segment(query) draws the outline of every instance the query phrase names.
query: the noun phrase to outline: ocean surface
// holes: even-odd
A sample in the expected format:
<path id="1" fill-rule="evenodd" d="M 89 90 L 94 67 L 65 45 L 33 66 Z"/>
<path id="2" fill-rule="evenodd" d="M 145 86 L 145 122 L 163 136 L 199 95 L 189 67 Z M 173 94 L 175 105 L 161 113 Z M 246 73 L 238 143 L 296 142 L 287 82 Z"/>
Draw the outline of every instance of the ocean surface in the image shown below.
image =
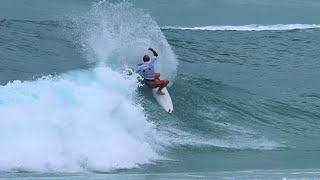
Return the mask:
<path id="1" fill-rule="evenodd" d="M 0 7 L 0 179 L 320 179 L 320 1 L 314 0 L 267 0 L 181 0 L 177 1 L 163 0 L 100 1 L 88 0 L 1 0 Z M 166 113 L 153 98 L 151 91 L 138 81 L 138 75 L 128 73 L 141 62 L 149 47 L 153 47 L 160 55 L 155 66 L 162 78 L 171 80 L 169 90 L 174 106 L 173 114 Z"/>

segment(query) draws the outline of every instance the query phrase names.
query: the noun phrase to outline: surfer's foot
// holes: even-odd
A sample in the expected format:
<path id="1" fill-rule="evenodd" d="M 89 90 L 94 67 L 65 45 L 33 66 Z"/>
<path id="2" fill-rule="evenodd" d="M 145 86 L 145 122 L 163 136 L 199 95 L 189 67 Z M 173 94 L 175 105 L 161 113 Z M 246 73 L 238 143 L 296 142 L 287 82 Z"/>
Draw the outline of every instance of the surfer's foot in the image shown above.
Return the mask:
<path id="1" fill-rule="evenodd" d="M 161 91 L 157 91 L 156 94 L 160 95 L 164 95 L 166 94 Z"/>

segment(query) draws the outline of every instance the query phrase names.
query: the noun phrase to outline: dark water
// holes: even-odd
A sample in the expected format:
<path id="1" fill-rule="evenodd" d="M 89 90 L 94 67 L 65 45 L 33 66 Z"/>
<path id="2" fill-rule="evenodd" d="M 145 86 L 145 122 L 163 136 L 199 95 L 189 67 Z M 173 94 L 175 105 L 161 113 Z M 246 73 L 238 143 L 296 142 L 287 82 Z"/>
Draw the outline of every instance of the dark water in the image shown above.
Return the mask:
<path id="1" fill-rule="evenodd" d="M 146 179 L 155 178 L 178 179 L 284 179 L 319 178 L 320 89 L 319 76 L 320 62 L 320 23 L 316 17 L 320 7 L 317 1 L 267 1 L 197 1 L 188 0 L 180 2 L 155 1 L 150 4 L 140 1 L 131 3 L 111 1 L 73 1 L 52 3 L 48 1 L 1 1 L 0 40 L 0 91 L 2 95 L 0 99 L 0 177 L 6 179 L 17 178 L 40 179 L 48 178 L 83 179 Z M 126 75 L 126 69 L 136 67 L 148 47 L 154 47 L 160 55 L 155 69 L 172 82 L 169 91 L 173 101 L 175 111 L 171 116 L 161 109 L 147 88 L 139 87 L 135 77 Z M 167 9 L 166 13 L 158 9 Z"/>

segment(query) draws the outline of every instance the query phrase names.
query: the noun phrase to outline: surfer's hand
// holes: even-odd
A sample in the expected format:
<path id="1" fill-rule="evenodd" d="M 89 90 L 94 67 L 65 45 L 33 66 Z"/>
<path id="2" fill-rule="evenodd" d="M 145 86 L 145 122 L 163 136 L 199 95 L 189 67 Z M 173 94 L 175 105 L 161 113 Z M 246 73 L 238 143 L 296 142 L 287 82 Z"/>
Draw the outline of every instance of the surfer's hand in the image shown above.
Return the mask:
<path id="1" fill-rule="evenodd" d="M 154 56 L 158 57 L 158 53 L 157 55 L 156 50 L 155 52 L 153 48 L 148 48 L 148 50 L 152 51 L 154 55 Z"/>

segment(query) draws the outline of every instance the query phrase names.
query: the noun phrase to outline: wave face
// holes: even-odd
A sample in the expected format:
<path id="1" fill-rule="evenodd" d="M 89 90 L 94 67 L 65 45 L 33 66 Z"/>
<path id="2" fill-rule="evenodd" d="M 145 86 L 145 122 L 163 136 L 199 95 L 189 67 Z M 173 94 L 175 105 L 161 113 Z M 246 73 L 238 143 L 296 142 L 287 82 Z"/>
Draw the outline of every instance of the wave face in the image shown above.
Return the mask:
<path id="1" fill-rule="evenodd" d="M 174 54 L 158 26 L 148 14 L 128 3 L 113 4 L 102 1 L 93 6 L 86 16 L 72 17 L 77 26 L 74 32 L 79 38 L 85 56 L 89 62 L 96 62 L 95 67 L 85 70 L 72 71 L 51 77 L 47 76 L 34 81 L 14 81 L 0 87 L 0 112 L 2 116 L 0 123 L 0 138 L 1 148 L 0 171 L 16 170 L 21 171 L 80 171 L 84 170 L 97 171 L 111 171 L 116 169 L 133 168 L 141 164 L 150 163 L 154 160 L 161 158 L 159 154 L 159 136 L 153 123 L 147 121 L 147 117 L 144 110 L 139 103 L 136 91 L 139 86 L 136 76 L 128 77 L 121 72 L 128 66 L 142 61 L 143 54 L 147 52 L 147 48 L 151 46 L 159 52 L 159 61 L 156 66 L 163 72 L 163 76 L 174 80 L 177 66 L 177 61 Z"/>
<path id="2" fill-rule="evenodd" d="M 232 26 L 211 26 L 191 27 L 185 27 L 169 26 L 165 26 L 161 28 L 165 30 L 167 29 L 186 30 L 197 30 L 216 31 L 285 31 L 292 30 L 311 29 L 319 29 L 320 25 L 316 24 L 285 24 L 265 25 L 258 25 L 252 24 L 252 25 Z"/>

